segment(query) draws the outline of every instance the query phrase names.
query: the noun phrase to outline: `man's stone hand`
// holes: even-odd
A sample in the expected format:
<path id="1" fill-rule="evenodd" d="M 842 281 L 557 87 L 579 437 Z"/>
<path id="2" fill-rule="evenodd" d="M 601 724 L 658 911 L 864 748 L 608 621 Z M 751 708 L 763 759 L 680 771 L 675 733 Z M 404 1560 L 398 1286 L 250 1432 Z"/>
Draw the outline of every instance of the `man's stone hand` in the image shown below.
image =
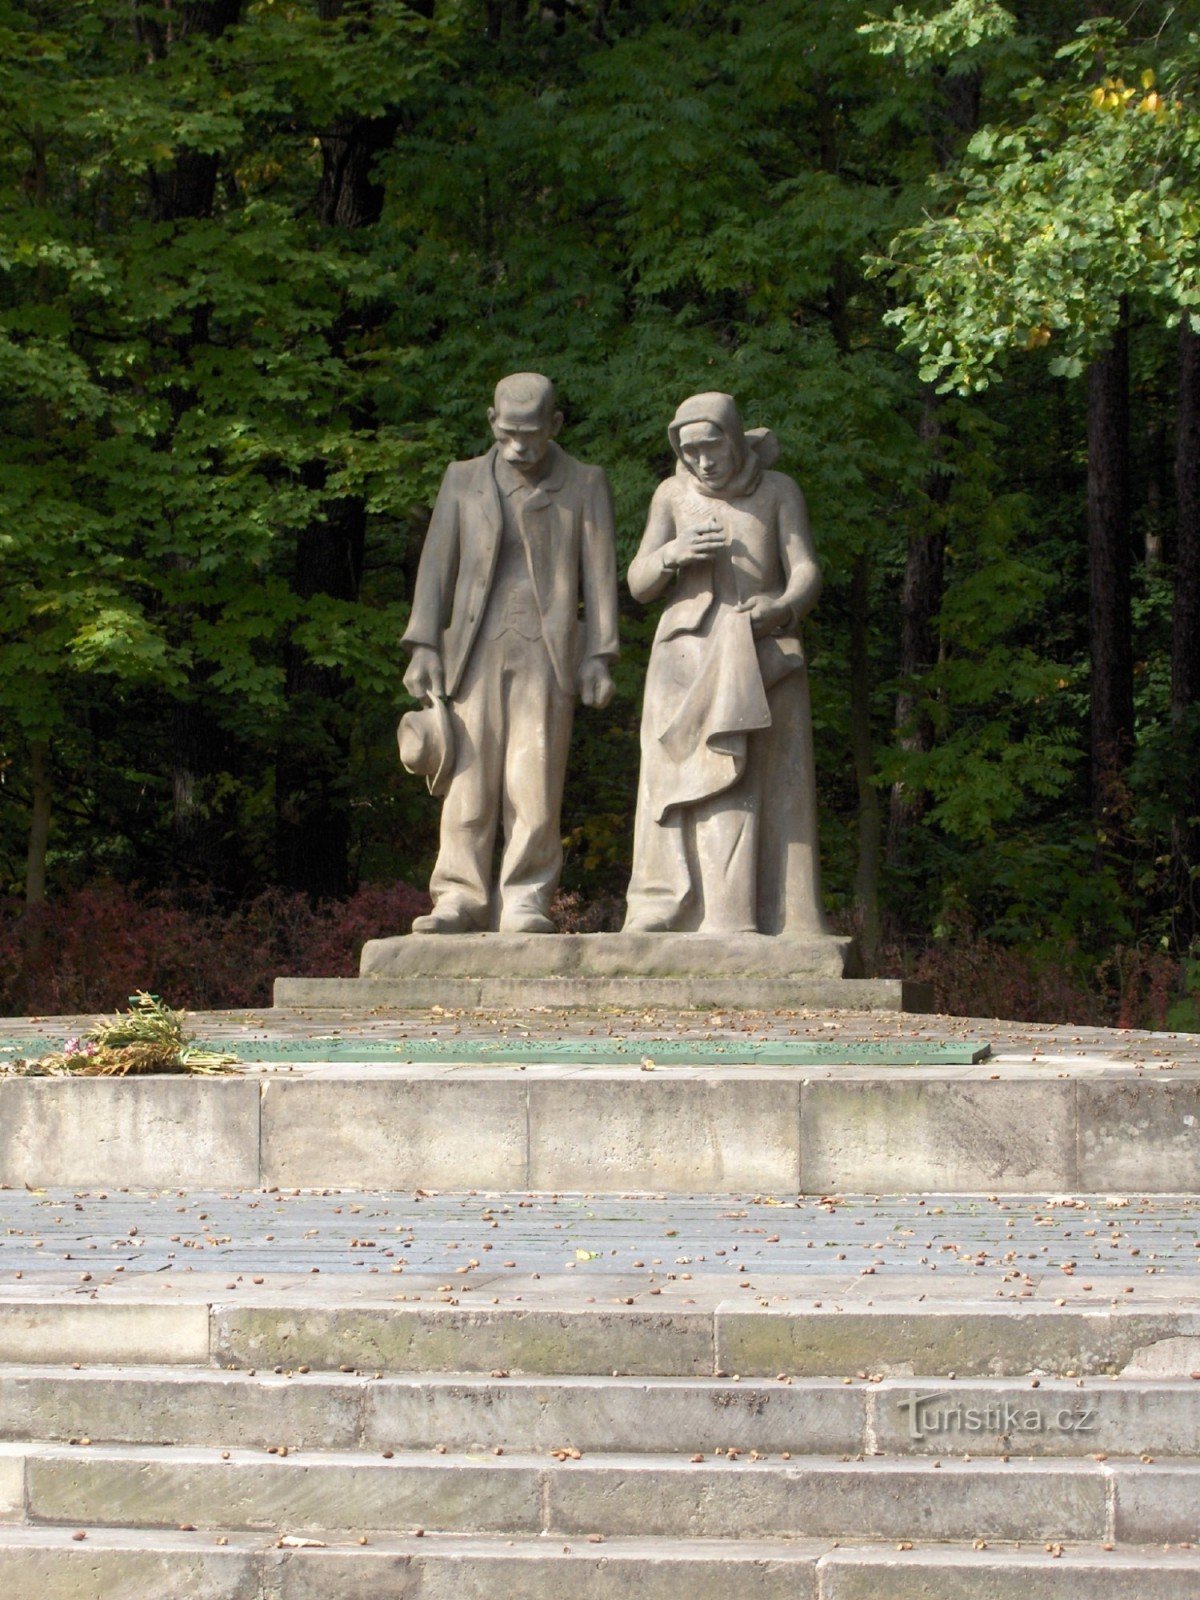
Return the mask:
<path id="1" fill-rule="evenodd" d="M 404 687 L 415 698 L 422 701 L 443 696 L 445 692 L 445 677 L 441 655 L 435 648 L 427 646 L 416 646 L 413 651 L 410 663 L 403 679 Z"/>
<path id="2" fill-rule="evenodd" d="M 665 545 L 662 550 L 663 563 L 669 570 L 711 559 L 729 542 L 722 524 L 716 517 L 710 517 L 703 522 L 692 525 L 681 530 L 674 540 Z"/>
<path id="3" fill-rule="evenodd" d="M 759 595 L 740 603 L 737 609 L 750 615 L 753 635 L 756 639 L 770 636 L 779 631 L 791 620 L 791 607 L 782 604 L 768 596 Z"/>
<path id="4" fill-rule="evenodd" d="M 585 706 L 601 709 L 608 705 L 614 693 L 614 683 L 605 661 L 597 656 L 584 659 L 579 669 L 577 681 L 578 692 Z"/>

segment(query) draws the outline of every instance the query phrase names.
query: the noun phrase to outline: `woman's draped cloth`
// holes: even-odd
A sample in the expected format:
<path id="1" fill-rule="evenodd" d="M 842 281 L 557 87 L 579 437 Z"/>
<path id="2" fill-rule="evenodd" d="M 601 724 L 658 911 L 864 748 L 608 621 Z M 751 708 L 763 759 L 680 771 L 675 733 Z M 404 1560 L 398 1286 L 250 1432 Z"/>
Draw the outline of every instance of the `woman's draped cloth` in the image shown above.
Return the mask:
<path id="1" fill-rule="evenodd" d="M 718 594 L 717 561 L 693 566 L 683 590 L 666 607 L 655 636 L 646 696 L 660 755 L 647 772 L 647 795 L 654 820 L 661 823 L 672 807 L 695 804 L 732 787 L 742 779 L 748 762 L 748 735 L 773 725 L 766 690 L 804 662 L 798 638 L 754 639 L 750 617 L 735 606 L 749 595 Z M 733 479 L 718 490 L 706 487 L 679 459 L 676 473 L 697 497 L 732 502 L 754 494 L 763 473 L 778 457 L 778 444 L 770 429 L 744 431 L 736 407 L 727 395 L 699 395 L 679 409 L 668 431 L 678 455 L 680 430 L 692 421 L 718 425 L 742 459 Z M 692 635 L 692 648 L 679 652 L 659 648 Z M 724 563 L 724 584 L 737 581 L 733 567 Z"/>

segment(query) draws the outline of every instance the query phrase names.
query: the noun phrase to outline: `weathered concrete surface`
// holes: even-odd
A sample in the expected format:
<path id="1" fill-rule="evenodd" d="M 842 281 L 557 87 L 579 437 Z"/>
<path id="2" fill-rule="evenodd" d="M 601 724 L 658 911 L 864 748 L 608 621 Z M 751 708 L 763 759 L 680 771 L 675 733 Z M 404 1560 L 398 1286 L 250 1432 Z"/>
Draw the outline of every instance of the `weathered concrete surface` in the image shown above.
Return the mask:
<path id="1" fill-rule="evenodd" d="M 570 1446 L 588 1454 L 604 1450 L 630 1453 L 711 1450 L 718 1446 L 769 1452 L 856 1452 L 864 1446 L 864 1393 L 831 1380 L 791 1388 L 779 1383 L 581 1378 L 576 1380 L 429 1378 L 386 1379 L 371 1386 L 367 1442 L 378 1447 L 476 1449 L 504 1448 L 540 1452 Z"/>
<path id="2" fill-rule="evenodd" d="M 223 1452 L 172 1447 L 155 1450 L 108 1446 L 77 1449 L 51 1447 L 35 1451 L 26 1461 L 26 1495 L 31 1519 L 96 1525 L 177 1527 L 181 1520 L 212 1528 L 281 1530 L 296 1534 L 424 1527 L 464 1533 L 537 1533 L 542 1523 L 540 1466 L 528 1458 L 522 1463 L 483 1456 L 397 1455 L 391 1460 L 328 1452 L 305 1452 L 281 1457 L 235 1450 Z"/>
<path id="3" fill-rule="evenodd" d="M 942 1549 L 922 1544 L 913 1549 L 841 1548 L 824 1556 L 819 1563 L 819 1600 L 1197 1600 L 1200 1595 L 1200 1556 L 1193 1552 L 1163 1552 L 1162 1547 L 1129 1551 L 1081 1547 L 1076 1541 L 1057 1554 L 1040 1550 Z"/>
<path id="4" fill-rule="evenodd" d="M 1105 1452 L 1115 1455 L 1200 1456 L 1200 1384 L 1194 1381 L 1077 1379 L 1040 1378 L 1035 1389 L 1029 1379 L 1017 1380 L 926 1380 L 887 1380 L 864 1389 L 870 1437 L 875 1448 L 894 1455 L 918 1452 L 933 1456 L 1010 1453 L 1042 1457 L 1090 1456 Z"/>
<path id="5" fill-rule="evenodd" d="M 917 1545 L 909 1551 L 887 1546 L 831 1548 L 829 1541 L 711 1541 L 607 1540 L 599 1546 L 583 1541 L 371 1537 L 366 1548 L 350 1543 L 319 1549 L 278 1549 L 263 1535 L 227 1533 L 225 1547 L 215 1547 L 211 1533 L 92 1529 L 81 1544 L 67 1527 L 0 1528 L 0 1578 L 9 1594 L 46 1600 L 154 1600 L 167 1595 L 185 1600 L 540 1600 L 726 1600 L 732 1593 L 750 1600 L 1100 1600 L 1200 1600 L 1200 1553 L 1151 1547 L 1111 1551 L 1074 1541 L 1058 1557 L 1040 1549 Z"/>
<path id="6" fill-rule="evenodd" d="M 129 1285 L 140 1301 L 64 1300 L 47 1293 L 0 1301 L 0 1358 L 23 1364 L 182 1362 L 238 1367 L 398 1372 L 555 1374 L 701 1377 L 729 1373 L 751 1378 L 958 1373 L 963 1378 L 1035 1373 L 1087 1375 L 1120 1372 L 1162 1340 L 1197 1338 L 1200 1314 L 1190 1290 L 1179 1304 L 1166 1295 L 1137 1307 L 1060 1307 L 1050 1301 L 976 1302 L 952 1292 L 921 1302 L 882 1293 L 876 1303 L 845 1306 L 839 1300 L 783 1305 L 776 1301 L 725 1298 L 725 1284 L 690 1283 L 694 1295 L 604 1295 L 618 1304 L 588 1303 L 573 1288 L 520 1280 L 489 1305 L 478 1293 L 472 1305 L 460 1304 L 451 1285 L 410 1279 L 414 1294 L 374 1301 L 326 1279 L 327 1295 L 308 1294 L 304 1280 L 287 1279 L 238 1304 L 212 1285 L 209 1299 L 155 1304 L 142 1285 Z M 184 1287 L 159 1282 L 164 1295 Z"/>
<path id="7" fill-rule="evenodd" d="M 363 946 L 359 977 L 398 979 L 420 976 L 463 978 L 545 978 L 569 976 L 652 978 L 688 977 L 783 978 L 809 976 L 839 979 L 859 976 L 858 954 L 853 938 L 833 935 L 816 941 L 751 933 L 721 937 L 699 933 L 654 934 L 625 932 L 575 935 L 489 933 L 405 936 L 370 940 Z"/>
<path id="8" fill-rule="evenodd" d="M 0 1444 L 0 1522 L 20 1521 L 24 1515 L 25 1461 L 25 1447 L 21 1442 Z"/>
<path id="9" fill-rule="evenodd" d="M 0 1076 L 0 1184 L 73 1187 L 408 1186 L 431 1188 L 594 1186 L 622 1192 L 644 1180 L 659 1190 L 794 1188 L 808 1192 L 853 1191 L 1177 1193 L 1200 1189 L 1200 1036 L 1040 1027 L 881 1013 L 752 1012 L 744 986 L 716 1013 L 655 1015 L 649 991 L 639 991 L 635 1013 L 457 1012 L 447 991 L 427 996 L 441 1008 L 420 1013 L 210 1013 L 193 1019 L 201 1039 L 251 1041 L 268 1059 L 226 1079 L 69 1080 Z M 908 1049 L 965 1038 L 990 1042 L 993 1056 L 979 1065 L 751 1067 L 737 1058 L 739 1044 L 834 1044 L 853 1055 L 855 1042 L 899 1041 Z M 505 1060 L 473 1067 L 337 1062 L 337 1047 L 355 1039 L 386 1053 L 389 1042 L 449 1040 L 503 1042 Z M 85 1029 L 88 1019 L 7 1019 L 0 1057 L 48 1048 L 45 1041 Z M 649 1059 L 662 1041 L 700 1039 L 732 1052 L 721 1066 L 688 1068 L 658 1062 L 642 1075 L 636 1051 L 643 1044 Z M 572 1041 L 591 1045 L 617 1033 L 636 1053 L 626 1071 L 569 1060 Z M 567 1054 L 564 1064 L 519 1071 L 522 1040 Z M 288 1050 L 329 1038 L 335 1060 L 295 1062 Z M 634 1098 L 665 1136 L 640 1139 L 628 1113 Z M 370 1000 L 387 1001 L 386 982 L 378 979 Z M 801 1097 L 794 1117 L 783 1088 Z M 855 980 L 837 980 L 844 1001 Z"/>
<path id="10" fill-rule="evenodd" d="M 418 1541 L 374 1541 L 366 1551 L 306 1551 L 277 1558 L 275 1587 L 268 1585 L 268 1600 L 471 1600 L 681 1600 L 727 1600 L 734 1594 L 747 1600 L 817 1600 L 816 1564 L 825 1546 L 801 1541 L 768 1543 L 745 1540 L 724 1547 L 708 1541 L 605 1540 L 599 1548 L 591 1542 L 456 1540 L 434 1537 Z"/>
<path id="11" fill-rule="evenodd" d="M 677 1456 L 603 1454 L 562 1461 L 527 1455 L 395 1452 L 391 1457 L 322 1451 L 267 1455 L 259 1452 L 113 1446 L 45 1447 L 32 1448 L 25 1463 L 25 1495 L 32 1521 L 175 1527 L 182 1520 L 201 1526 L 313 1533 L 425 1529 L 450 1533 L 728 1539 L 781 1537 L 988 1539 L 1099 1539 L 1105 1537 L 1108 1479 L 1104 1466 L 1091 1461 L 841 1461 L 810 1457 L 787 1462 L 711 1457 L 699 1463 Z M 1126 1512 L 1126 1539 L 1146 1540 L 1159 1522 L 1134 1506 Z M 1137 1463 L 1126 1470 L 1131 1481 L 1143 1470 Z M 1188 1488 L 1176 1473 L 1175 1492 Z"/>
<path id="12" fill-rule="evenodd" d="M 712 1452 L 717 1447 L 779 1455 L 885 1453 L 889 1455 L 1091 1457 L 1102 1451 L 1114 1456 L 1200 1457 L 1200 1385 L 1194 1381 L 1077 1379 L 967 1379 L 891 1379 L 846 1385 L 840 1379 L 693 1379 L 412 1374 L 375 1378 L 374 1373 L 235 1371 L 134 1367 L 70 1368 L 0 1367 L 0 1439 L 62 1442 L 86 1436 L 94 1442 L 252 1448 L 416 1450 L 548 1452 L 562 1447 L 633 1454 Z"/>
<path id="13" fill-rule="evenodd" d="M 1090 1072 L 1016 1070 L 1002 1061 L 974 1066 L 671 1066 L 647 1058 L 643 1065 L 399 1064 L 282 1063 L 219 1079 L 58 1080 L 18 1077 L 0 1082 L 0 1184 L 77 1187 L 196 1187 L 407 1188 L 735 1194 L 767 1190 L 782 1193 L 1182 1193 L 1200 1186 L 1200 1082 Z"/>
<path id="14" fill-rule="evenodd" d="M 341 1185 L 364 1188 L 468 1188 L 513 1189 L 525 1187 L 527 1164 L 527 1089 L 520 1081 L 478 1078 L 464 1081 L 415 1075 L 384 1080 L 332 1078 L 269 1082 L 264 1086 L 262 1102 L 262 1183 L 314 1187 Z"/>
<path id="15" fill-rule="evenodd" d="M 39 1439 L 62 1442 L 86 1436 L 97 1442 L 263 1447 L 282 1443 L 301 1448 L 351 1449 L 361 1441 L 370 1392 L 367 1381 L 331 1372 L 304 1382 L 269 1372 L 255 1374 L 151 1365 L 117 1367 L 0 1367 L 0 1439 Z"/>
<path id="16" fill-rule="evenodd" d="M 551 1532 L 577 1536 L 595 1530 L 624 1535 L 731 1538 L 796 1535 L 856 1538 L 1101 1538 L 1104 1532 L 1106 1485 L 1101 1469 L 1091 1462 L 1052 1463 L 946 1462 L 938 1469 L 928 1462 L 804 1460 L 787 1463 L 710 1461 L 703 1463 L 625 1458 L 585 1460 L 548 1474 L 548 1527 Z"/>
<path id="17" fill-rule="evenodd" d="M 1144 1462 L 1116 1461 L 1110 1466 L 1115 1480 L 1115 1536 L 1120 1541 L 1194 1543 L 1200 1539 L 1200 1460 L 1187 1461 Z"/>
<path id="18" fill-rule="evenodd" d="M 249 1366 L 296 1365 L 335 1369 L 340 1365 L 395 1371 L 458 1372 L 500 1369 L 529 1373 L 588 1374 L 615 1370 L 628 1374 L 689 1376 L 713 1373 L 713 1326 L 711 1313 L 676 1308 L 658 1313 L 635 1307 L 616 1309 L 564 1304 L 553 1307 L 468 1308 L 448 1305 L 380 1305 L 372 1307 L 292 1307 L 223 1305 L 214 1309 L 214 1355 L 218 1362 Z"/>
<path id="19" fill-rule="evenodd" d="M 751 1078 L 682 1080 L 605 1077 L 599 1071 L 592 1076 L 538 1081 L 529 1092 L 529 1188 L 554 1192 L 569 1189 L 592 1191 L 637 1189 L 670 1193 L 795 1190 L 799 1183 L 799 1095 L 796 1083 Z"/>
<path id="20" fill-rule="evenodd" d="M 993 1311 L 978 1304 L 967 1306 L 953 1298 L 919 1306 L 878 1305 L 857 1311 L 827 1304 L 808 1309 L 718 1307 L 716 1319 L 717 1357 L 722 1370 L 764 1375 L 777 1370 L 805 1376 L 860 1371 L 887 1375 L 946 1374 L 1001 1376 L 1037 1371 L 1085 1374 L 1122 1370 L 1137 1349 L 1178 1331 L 1177 1311 L 1164 1306 L 1163 1311 L 1118 1309 L 1087 1311 L 1024 1303 Z"/>
<path id="21" fill-rule="evenodd" d="M 39 1078 L 0 1079 L 0 1181 L 9 1184 L 142 1186 L 242 1186 L 259 1181 L 258 1085 L 245 1078 L 152 1077 L 51 1079 Z"/>
<path id="22" fill-rule="evenodd" d="M 263 1600 L 263 1574 L 268 1560 L 260 1537 L 230 1534 L 219 1548 L 211 1534 L 153 1531 L 88 1529 L 84 1541 L 75 1540 L 71 1528 L 8 1527 L 0 1529 L 0 1591 L 14 1600 L 178 1600 Z"/>
<path id="23" fill-rule="evenodd" d="M 607 1009 L 634 1010 L 657 1007 L 684 1012 L 715 1008 L 753 1009 L 848 1008 L 865 1012 L 931 1012 L 933 991 L 927 984 L 897 979 L 824 978 L 819 976 L 775 977 L 736 977 L 698 974 L 690 977 L 652 977 L 587 975 L 531 977 L 456 977 L 276 978 L 273 1003 L 278 1008 L 343 1010 L 354 1016 L 381 1008 L 426 1008 Z"/>
<path id="24" fill-rule="evenodd" d="M 801 1089 L 801 1185 L 810 1192 L 956 1191 L 965 1188 L 1019 1192 L 1074 1188 L 1074 1096 L 1071 1082 L 952 1080 L 916 1077 L 914 1081 L 892 1081 L 885 1096 L 869 1081 L 808 1081 Z"/>
<path id="25" fill-rule="evenodd" d="M 104 1303 L 81 1299 L 21 1299 L 0 1299 L 0 1361 L 65 1363 L 82 1356 L 94 1363 L 150 1362 L 161 1363 L 207 1363 L 209 1352 L 209 1309 L 207 1303 L 167 1303 L 152 1298 L 143 1302 Z"/>
<path id="26" fill-rule="evenodd" d="M 1160 1080 L 1131 1082 L 1093 1081 L 1078 1084 L 1078 1188 L 1083 1189 L 1146 1192 L 1162 1192 L 1168 1183 L 1178 1192 L 1200 1192 L 1200 1082 Z"/>
<path id="27" fill-rule="evenodd" d="M 680 1600 L 727 1600 L 732 1593 L 750 1600 L 999 1600 L 1199 1600 L 1200 1554 L 1151 1548 L 1111 1551 L 1073 1541 L 1058 1558 L 1042 1550 L 922 1546 L 905 1551 L 888 1546 L 830 1548 L 829 1541 L 737 1541 L 721 1546 L 708 1541 L 608 1540 L 598 1547 L 586 1541 L 371 1537 L 366 1548 L 348 1544 L 320 1549 L 278 1549 L 262 1535 L 226 1534 L 227 1546 L 215 1547 L 211 1533 L 91 1529 L 85 1542 L 74 1542 L 70 1528 L 0 1528 L 0 1578 L 9 1594 L 46 1600 L 156 1600 L 167 1595 L 185 1600 L 517 1600 Z"/>

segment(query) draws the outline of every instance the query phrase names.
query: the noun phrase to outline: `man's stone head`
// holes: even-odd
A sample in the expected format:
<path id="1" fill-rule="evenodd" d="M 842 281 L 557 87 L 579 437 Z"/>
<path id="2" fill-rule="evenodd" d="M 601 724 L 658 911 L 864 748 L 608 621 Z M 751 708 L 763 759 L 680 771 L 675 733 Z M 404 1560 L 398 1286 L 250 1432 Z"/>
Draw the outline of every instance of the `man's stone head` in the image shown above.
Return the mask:
<path id="1" fill-rule="evenodd" d="M 554 386 L 548 378 L 536 373 L 516 373 L 501 379 L 496 388 L 493 405 L 489 408 L 488 417 L 496 442 L 505 461 L 522 472 L 535 473 L 542 463 L 563 422 L 562 412 L 557 409 Z"/>

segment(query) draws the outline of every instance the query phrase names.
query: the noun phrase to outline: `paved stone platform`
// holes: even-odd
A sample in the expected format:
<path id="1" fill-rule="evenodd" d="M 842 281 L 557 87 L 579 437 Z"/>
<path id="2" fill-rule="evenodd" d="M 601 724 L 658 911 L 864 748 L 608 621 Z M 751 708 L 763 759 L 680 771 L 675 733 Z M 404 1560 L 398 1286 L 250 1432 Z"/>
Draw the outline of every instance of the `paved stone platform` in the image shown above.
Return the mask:
<path id="1" fill-rule="evenodd" d="M 397 1366 L 415 1338 L 425 1366 L 585 1372 L 601 1348 L 606 1369 L 712 1375 L 718 1366 L 749 1373 L 943 1370 L 992 1375 L 1040 1366 L 1082 1372 L 1126 1368 L 1183 1376 L 1200 1367 L 1200 1200 L 922 1197 L 795 1199 L 758 1195 L 736 1200 L 596 1196 L 223 1193 L 151 1194 L 0 1191 L 0 1360 L 65 1360 L 81 1318 L 107 1306 L 108 1359 L 123 1360 L 174 1328 L 183 1360 L 208 1356 L 211 1338 L 255 1364 L 279 1360 L 291 1340 L 291 1360 L 329 1366 L 333 1347 L 380 1365 L 387 1345 Z"/>
<path id="2" fill-rule="evenodd" d="M 1060 1029 L 1020 1029 L 992 1022 L 790 1012 L 704 1015 L 455 1012 L 443 1009 L 365 1017 L 329 1012 L 211 1013 L 193 1019 L 199 1037 L 251 1056 L 241 1071 L 219 1078 L 62 1079 L 0 1075 L 0 1183 L 42 1185 L 245 1186 L 701 1192 L 1057 1191 L 1170 1193 L 1200 1191 L 1200 1054 L 1195 1037 Z M 10 1020 L 5 1026 L 7 1058 L 40 1053 L 88 1024 L 83 1018 Z"/>
<path id="3" fill-rule="evenodd" d="M 550 1280 L 578 1295 L 592 1282 L 640 1295 L 657 1284 L 693 1296 L 712 1283 L 728 1286 L 730 1272 L 754 1285 L 860 1299 L 901 1292 L 1091 1301 L 1115 1294 L 1154 1299 L 1192 1293 L 1200 1276 L 1200 1198 L 1193 1196 L 1034 1197 L 745 1195 L 680 1197 L 398 1192 L 208 1191 L 152 1192 L 0 1189 L 0 1286 L 21 1281 L 76 1285 L 87 1272 L 87 1295 L 145 1276 L 331 1275 L 366 1280 L 385 1271 L 404 1280 L 431 1293 L 448 1271 L 460 1277 L 459 1290 L 522 1283 L 525 1293 Z"/>

